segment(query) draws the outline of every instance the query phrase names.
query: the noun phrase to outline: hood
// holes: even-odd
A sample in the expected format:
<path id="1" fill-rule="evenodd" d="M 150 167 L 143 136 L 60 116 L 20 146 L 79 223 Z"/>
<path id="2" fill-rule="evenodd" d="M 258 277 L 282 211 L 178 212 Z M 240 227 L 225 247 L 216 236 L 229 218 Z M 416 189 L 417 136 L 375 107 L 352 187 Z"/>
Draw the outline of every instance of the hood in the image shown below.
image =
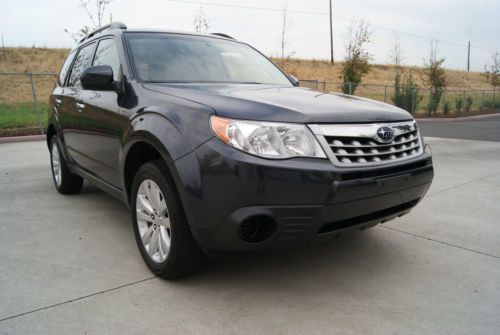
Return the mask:
<path id="1" fill-rule="evenodd" d="M 202 104 L 214 109 L 217 115 L 227 118 L 267 121 L 275 121 L 299 123 L 360 123 L 385 122 L 411 120 L 412 116 L 407 112 L 391 105 L 372 100 L 349 95 L 318 92 L 307 88 L 241 84 L 233 84 L 227 85 L 213 84 L 143 84 L 145 89 L 182 98 Z"/>

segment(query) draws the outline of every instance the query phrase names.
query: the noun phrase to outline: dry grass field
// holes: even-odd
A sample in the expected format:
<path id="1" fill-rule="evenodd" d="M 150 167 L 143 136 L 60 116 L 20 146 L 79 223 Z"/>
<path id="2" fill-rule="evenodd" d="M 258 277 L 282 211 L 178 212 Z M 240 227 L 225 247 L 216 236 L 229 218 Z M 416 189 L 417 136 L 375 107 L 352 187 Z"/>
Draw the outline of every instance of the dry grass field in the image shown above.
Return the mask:
<path id="1" fill-rule="evenodd" d="M 329 81 L 339 83 L 341 82 L 340 75 L 340 71 L 342 66 L 341 62 L 336 62 L 335 66 L 331 66 L 329 61 L 317 60 L 292 59 L 286 61 L 284 65 L 285 70 L 300 79 L 312 79 L 322 81 Z M 489 89 L 489 85 L 484 74 L 477 72 L 470 72 L 455 70 L 447 70 L 446 73 L 449 84 L 449 89 Z M 394 66 L 378 64 L 374 64 L 371 69 L 370 73 L 364 78 L 363 82 L 367 84 L 386 85 L 392 85 L 394 80 L 395 70 Z M 422 80 L 423 68 L 415 67 L 404 67 L 403 71 L 412 73 L 420 86 L 424 87 Z M 280 59 L 273 59 L 278 65 L 282 64 Z"/>
<path id="2" fill-rule="evenodd" d="M 37 117 L 33 110 L 33 100 L 29 77 L 23 76 L 0 75 L 0 129 L 30 126 L 36 123 Z M 31 48 L 6 48 L 0 50 L 0 72 L 33 73 L 58 73 L 69 51 L 67 49 Z M 339 77 L 341 62 L 331 66 L 328 61 L 318 60 L 292 59 L 287 61 L 283 64 L 284 70 L 302 80 L 317 80 L 337 83 L 341 81 Z M 490 89 L 487 81 L 483 73 L 451 70 L 446 71 L 450 89 L 464 90 L 475 89 Z M 394 66 L 374 64 L 368 75 L 364 79 L 362 83 L 376 85 L 392 85 L 395 72 Z M 48 97 L 55 84 L 56 76 L 33 76 L 40 108 L 45 113 Z M 391 88 L 384 91 L 384 87 L 373 87 L 359 87 L 355 94 L 385 101 L 391 102 Z M 424 87 L 422 80 L 423 69 L 416 67 L 404 67 L 403 72 L 412 72 L 420 87 Z M 317 88 L 329 91 L 339 91 L 339 85 L 329 85 L 321 86 Z M 474 108 L 479 109 L 479 102 L 486 98 L 474 95 Z M 448 99 L 450 104 L 454 104 L 455 97 L 450 95 Z M 423 113 L 422 109 L 425 103 L 425 95 L 418 112 Z M 281 59 L 272 59 L 277 65 L 282 65 Z M 42 115 L 43 122 L 46 115 Z"/>
<path id="3" fill-rule="evenodd" d="M 5 53 L 0 51 L 0 72 L 50 72 L 57 73 L 69 51 L 68 49 L 28 48 L 5 48 Z M 316 60 L 293 59 L 285 62 L 284 66 L 285 70 L 300 79 L 316 79 L 321 81 L 340 82 L 339 75 L 341 63 L 331 66 L 328 61 Z M 28 77 L 0 76 L 0 103 L 20 103 L 32 100 Z M 450 89 L 488 89 L 489 85 L 483 73 L 448 70 L 447 75 Z M 364 79 L 364 83 L 382 85 L 392 85 L 395 69 L 389 65 L 373 65 L 371 72 Z M 53 87 L 56 77 L 34 77 L 39 100 L 45 102 Z M 411 71 L 421 86 L 422 68 L 408 67 L 403 71 Z M 281 59 L 273 59 L 277 64 L 281 66 Z"/>

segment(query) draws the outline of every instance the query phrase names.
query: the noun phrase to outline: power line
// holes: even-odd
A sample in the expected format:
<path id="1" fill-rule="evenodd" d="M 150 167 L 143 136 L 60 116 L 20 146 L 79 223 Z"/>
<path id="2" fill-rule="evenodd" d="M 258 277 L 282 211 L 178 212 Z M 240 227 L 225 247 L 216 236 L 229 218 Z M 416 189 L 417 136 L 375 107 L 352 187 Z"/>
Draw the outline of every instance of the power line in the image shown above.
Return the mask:
<path id="1" fill-rule="evenodd" d="M 275 12 L 281 12 L 281 9 L 241 5 L 219 3 L 207 1 L 183 0 L 168 0 L 174 2 L 188 4 L 192 4 L 222 7 L 257 10 Z M 375 24 L 370 24 L 372 27 L 391 32 L 416 38 L 428 40 L 435 40 L 441 43 L 459 46 L 467 48 L 469 44 L 465 44 L 447 40 L 434 37 L 425 36 L 409 32 L 399 30 Z M 291 13 L 311 15 L 331 16 L 329 13 L 313 11 L 295 10 L 287 10 Z M 482 49 L 490 52 L 493 49 L 500 49 L 500 47 L 492 47 L 475 45 L 471 45 L 471 48 L 476 49 Z M 332 16 L 338 19 L 349 21 L 353 20 L 350 18 L 334 14 Z"/>

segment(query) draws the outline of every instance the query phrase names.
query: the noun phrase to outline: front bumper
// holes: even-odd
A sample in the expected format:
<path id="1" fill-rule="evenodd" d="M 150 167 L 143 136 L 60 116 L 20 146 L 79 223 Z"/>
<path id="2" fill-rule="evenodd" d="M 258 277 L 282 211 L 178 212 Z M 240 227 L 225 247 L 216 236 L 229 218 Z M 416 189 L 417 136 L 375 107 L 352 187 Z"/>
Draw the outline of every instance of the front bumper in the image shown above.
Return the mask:
<path id="1" fill-rule="evenodd" d="M 215 138 L 200 146 L 197 150 L 175 162 L 181 184 L 180 193 L 193 236 L 202 247 L 209 250 L 260 250 L 290 247 L 335 236 L 348 230 L 363 229 L 408 213 L 422 198 L 428 189 L 433 178 L 433 169 L 430 151 L 427 147 L 421 155 L 403 163 L 351 169 L 337 167 L 328 160 L 307 158 L 284 160 L 269 160 L 248 155 L 226 145 Z M 264 216 L 272 218 L 276 224 L 276 229 L 268 239 L 257 243 L 246 242 L 240 238 L 240 225 L 254 216 Z"/>

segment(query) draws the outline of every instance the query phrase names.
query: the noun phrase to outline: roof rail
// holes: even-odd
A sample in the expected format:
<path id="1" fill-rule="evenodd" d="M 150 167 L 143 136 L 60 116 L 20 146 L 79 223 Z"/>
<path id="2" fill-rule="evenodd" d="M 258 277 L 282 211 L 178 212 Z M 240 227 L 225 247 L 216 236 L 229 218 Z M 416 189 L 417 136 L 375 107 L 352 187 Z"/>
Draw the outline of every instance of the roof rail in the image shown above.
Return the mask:
<path id="1" fill-rule="evenodd" d="M 78 42 L 81 43 L 90 38 L 103 31 L 110 29 L 120 29 L 124 30 L 128 28 L 127 27 L 124 23 L 120 22 L 113 22 L 109 24 L 101 27 L 94 31 L 90 33 Z"/>
<path id="2" fill-rule="evenodd" d="M 230 39 L 235 40 L 234 38 L 229 35 L 222 33 L 212 33 L 210 34 L 214 35 Z"/>

